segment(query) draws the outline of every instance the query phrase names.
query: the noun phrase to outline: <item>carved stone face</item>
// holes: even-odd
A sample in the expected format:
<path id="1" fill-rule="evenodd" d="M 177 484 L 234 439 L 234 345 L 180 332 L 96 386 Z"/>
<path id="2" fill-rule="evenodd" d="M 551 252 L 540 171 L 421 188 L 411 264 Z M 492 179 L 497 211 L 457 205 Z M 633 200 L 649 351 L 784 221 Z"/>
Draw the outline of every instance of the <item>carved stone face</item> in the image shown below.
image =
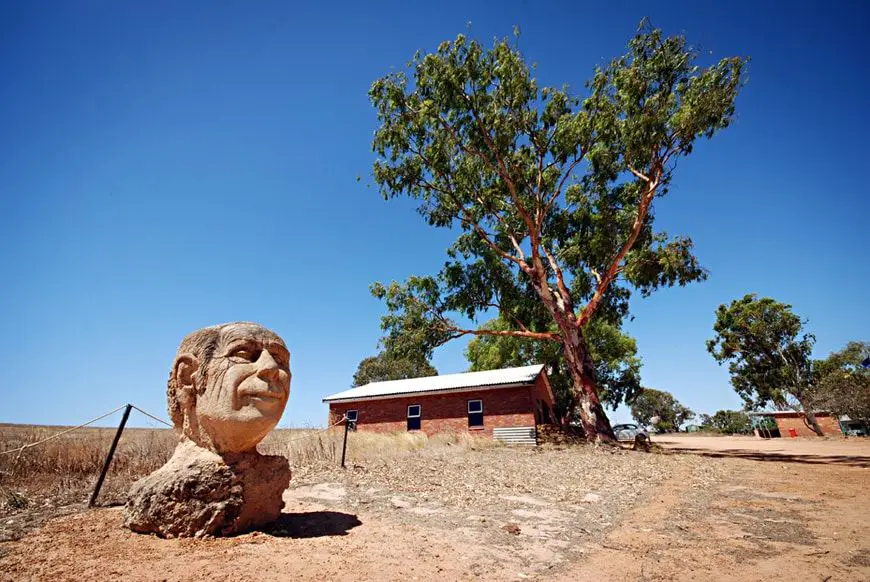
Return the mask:
<path id="1" fill-rule="evenodd" d="M 257 324 L 235 323 L 202 330 L 190 335 L 196 340 L 197 333 L 207 333 L 207 339 L 191 342 L 192 353 L 184 351 L 186 339 L 179 351 L 174 368 L 175 390 L 183 412 L 183 432 L 196 443 L 220 453 L 237 453 L 251 451 L 278 423 L 288 400 L 290 385 L 289 352 L 279 336 Z"/>

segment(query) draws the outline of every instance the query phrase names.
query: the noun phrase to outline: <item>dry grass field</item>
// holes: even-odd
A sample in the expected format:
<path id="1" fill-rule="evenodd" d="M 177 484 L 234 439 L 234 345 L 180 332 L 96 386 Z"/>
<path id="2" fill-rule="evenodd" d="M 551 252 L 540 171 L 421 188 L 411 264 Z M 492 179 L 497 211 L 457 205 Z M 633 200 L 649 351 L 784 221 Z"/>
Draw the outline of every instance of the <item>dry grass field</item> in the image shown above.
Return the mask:
<path id="1" fill-rule="evenodd" d="M 84 505 L 115 429 L 91 429 L 27 451 L 15 464 L 11 455 L 0 456 L 0 536 L 0 579 L 95 580 L 133 579 L 200 580 L 324 580 L 352 576 L 359 580 L 578 580 L 765 580 L 773 577 L 836 582 L 870 580 L 870 508 L 865 500 L 870 480 L 870 441 L 759 441 L 752 439 L 668 438 L 654 454 L 582 446 L 527 449 L 504 447 L 469 437 L 350 433 L 347 470 L 339 468 L 342 432 L 276 431 L 261 446 L 261 451 L 288 456 L 294 471 L 283 519 L 264 530 L 226 539 L 168 540 L 134 534 L 122 528 L 120 503 L 131 481 L 163 463 L 175 439 L 171 431 L 126 431 L 101 498 L 104 507 L 87 511 Z M 36 440 L 43 429 L 0 426 L 0 451 Z"/>
<path id="2" fill-rule="evenodd" d="M 115 433 L 116 428 L 83 428 L 17 454 L 0 455 L 0 541 L 15 539 L 30 529 L 51 517 L 81 510 L 91 494 Z M 171 429 L 126 428 L 120 441 L 99 497 L 98 504 L 104 506 L 123 504 L 131 483 L 165 464 L 178 440 Z M 342 430 L 279 429 L 272 432 L 259 447 L 261 453 L 281 455 L 289 458 L 296 479 L 340 465 L 343 434 Z M 389 459 L 424 447 L 461 446 L 482 448 L 494 446 L 491 441 L 450 435 L 440 435 L 431 439 L 418 434 L 385 435 L 366 433 L 353 433 L 348 445 L 347 458 L 358 463 Z M 61 427 L 0 424 L 0 453 L 42 440 L 65 429 Z"/>
<path id="3" fill-rule="evenodd" d="M 16 453 L 0 455 L 0 525 L 0 540 L 15 537 L 32 522 L 39 522 L 41 518 L 88 499 L 116 431 L 116 428 L 84 428 L 23 451 L 20 455 Z M 101 494 L 101 499 L 108 503 L 121 502 L 132 482 L 162 465 L 169 458 L 176 439 L 171 430 L 130 428 L 126 430 L 119 445 Z M 61 431 L 65 427 L 42 427 L 19 425 L 0 425 L 0 451 L 9 450 L 44 439 Z M 14 519 L 20 513 L 22 518 Z"/>

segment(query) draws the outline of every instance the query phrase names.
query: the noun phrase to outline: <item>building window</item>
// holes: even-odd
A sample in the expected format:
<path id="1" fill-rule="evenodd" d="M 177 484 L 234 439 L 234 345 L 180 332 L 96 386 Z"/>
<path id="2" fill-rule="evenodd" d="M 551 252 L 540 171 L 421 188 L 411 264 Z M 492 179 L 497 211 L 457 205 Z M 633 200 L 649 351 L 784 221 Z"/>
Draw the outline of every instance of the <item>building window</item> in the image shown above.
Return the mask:
<path id="1" fill-rule="evenodd" d="M 484 424 L 483 419 L 483 407 L 482 400 L 470 400 L 468 403 L 468 427 L 483 427 Z"/>
<path id="2" fill-rule="evenodd" d="M 407 431 L 417 430 L 421 430 L 421 405 L 409 405 L 407 411 Z"/>
<path id="3" fill-rule="evenodd" d="M 349 430 L 356 430 L 357 423 L 358 417 L 358 410 L 347 410 L 345 413 L 345 418 L 348 424 Z"/>

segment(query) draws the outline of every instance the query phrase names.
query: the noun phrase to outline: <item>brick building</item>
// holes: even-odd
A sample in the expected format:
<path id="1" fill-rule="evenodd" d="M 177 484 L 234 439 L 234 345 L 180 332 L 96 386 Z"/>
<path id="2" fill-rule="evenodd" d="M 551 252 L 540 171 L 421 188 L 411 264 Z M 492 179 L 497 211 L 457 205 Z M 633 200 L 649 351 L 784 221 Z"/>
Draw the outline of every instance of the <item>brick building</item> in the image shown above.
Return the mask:
<path id="1" fill-rule="evenodd" d="M 544 365 L 536 365 L 514 368 L 371 383 L 328 396 L 322 400 L 329 405 L 329 421 L 332 425 L 345 415 L 356 424 L 357 429 L 391 433 L 409 431 L 420 431 L 428 435 L 445 432 L 485 435 L 510 442 L 535 443 L 536 425 L 552 422 L 553 396 Z"/>
<path id="2" fill-rule="evenodd" d="M 773 412 L 750 413 L 751 416 L 772 418 L 776 423 L 780 437 L 786 438 L 793 437 L 816 437 L 816 433 L 811 429 L 803 414 L 795 411 L 777 411 Z M 842 436 L 843 434 L 838 418 L 826 412 L 814 412 L 816 419 L 825 436 Z"/>

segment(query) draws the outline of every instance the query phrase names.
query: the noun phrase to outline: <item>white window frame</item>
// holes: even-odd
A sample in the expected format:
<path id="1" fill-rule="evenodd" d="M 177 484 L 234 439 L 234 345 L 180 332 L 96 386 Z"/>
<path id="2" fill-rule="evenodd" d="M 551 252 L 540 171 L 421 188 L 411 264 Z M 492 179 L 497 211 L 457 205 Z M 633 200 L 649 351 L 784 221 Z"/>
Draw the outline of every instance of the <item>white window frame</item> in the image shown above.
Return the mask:
<path id="1" fill-rule="evenodd" d="M 476 399 L 474 400 L 469 400 L 467 404 L 467 410 L 468 414 L 477 413 L 483 413 L 483 403 L 481 399 Z M 471 407 L 472 403 L 479 403 L 479 410 L 472 410 Z"/>
<path id="2" fill-rule="evenodd" d="M 352 410 L 347 410 L 344 414 L 345 417 L 347 421 L 352 422 L 357 422 L 358 420 L 358 409 L 350 409 Z M 353 413 L 353 417 L 351 419 L 351 413 Z"/>

